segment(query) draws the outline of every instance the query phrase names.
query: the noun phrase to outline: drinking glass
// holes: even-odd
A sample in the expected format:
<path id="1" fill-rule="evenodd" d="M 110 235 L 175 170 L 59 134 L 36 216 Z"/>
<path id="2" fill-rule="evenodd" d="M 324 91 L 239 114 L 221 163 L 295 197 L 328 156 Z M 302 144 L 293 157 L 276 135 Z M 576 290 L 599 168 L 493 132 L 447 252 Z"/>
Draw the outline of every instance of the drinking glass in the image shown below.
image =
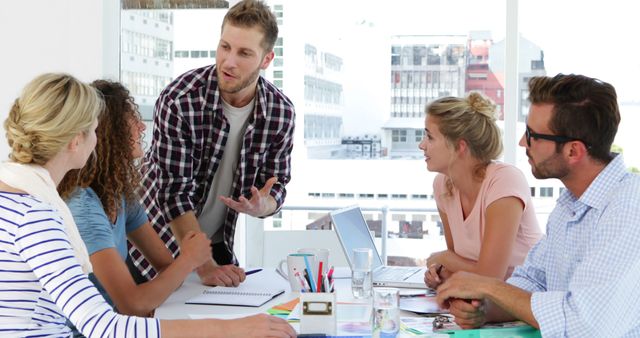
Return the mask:
<path id="1" fill-rule="evenodd" d="M 352 285 L 352 293 L 355 298 L 368 298 L 371 296 L 372 284 L 372 260 L 373 256 L 371 248 L 354 248 L 352 254 L 353 254 Z"/>
<path id="2" fill-rule="evenodd" d="M 375 288 L 373 291 L 373 313 L 372 336 L 374 338 L 389 338 L 396 337 L 400 329 L 399 295 L 399 290 L 396 288 Z"/>

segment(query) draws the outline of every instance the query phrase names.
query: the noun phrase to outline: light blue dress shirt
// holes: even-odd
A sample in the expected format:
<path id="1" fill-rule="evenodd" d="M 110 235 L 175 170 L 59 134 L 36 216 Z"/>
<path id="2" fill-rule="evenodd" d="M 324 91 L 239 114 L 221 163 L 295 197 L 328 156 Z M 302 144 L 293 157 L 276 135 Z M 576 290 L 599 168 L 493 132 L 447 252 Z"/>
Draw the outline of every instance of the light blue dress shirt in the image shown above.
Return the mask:
<path id="1" fill-rule="evenodd" d="M 530 251 L 523 265 L 516 268 L 508 283 L 532 292 L 531 305 L 533 313 L 540 326 L 542 337 L 623 337 L 640 336 L 640 301 L 638 288 L 640 281 L 640 176 L 627 172 L 621 155 L 617 155 L 596 178 L 578 200 L 568 189 L 563 192 L 549 217 L 546 236 Z M 621 318 L 620 314 L 625 314 L 626 318 Z"/>

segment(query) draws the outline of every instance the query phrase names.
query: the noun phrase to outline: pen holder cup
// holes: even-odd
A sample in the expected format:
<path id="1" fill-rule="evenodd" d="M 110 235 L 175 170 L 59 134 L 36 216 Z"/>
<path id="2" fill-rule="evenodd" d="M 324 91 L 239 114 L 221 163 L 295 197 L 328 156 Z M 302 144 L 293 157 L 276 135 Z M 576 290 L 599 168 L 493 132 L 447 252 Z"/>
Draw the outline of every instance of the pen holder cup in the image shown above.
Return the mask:
<path id="1" fill-rule="evenodd" d="M 305 334 L 314 333 L 332 335 L 336 335 L 336 322 L 337 318 L 336 313 L 337 309 L 336 302 L 336 293 L 317 293 L 309 292 L 307 293 L 301 293 L 300 298 L 301 305 L 300 328 L 300 333 Z"/>

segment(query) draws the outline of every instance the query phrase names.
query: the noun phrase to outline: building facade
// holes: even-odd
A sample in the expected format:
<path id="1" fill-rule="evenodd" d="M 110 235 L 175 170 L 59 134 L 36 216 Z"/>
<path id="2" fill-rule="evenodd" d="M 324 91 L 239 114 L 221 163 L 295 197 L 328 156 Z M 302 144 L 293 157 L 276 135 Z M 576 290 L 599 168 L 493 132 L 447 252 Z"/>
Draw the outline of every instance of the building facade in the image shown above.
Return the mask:
<path id="1" fill-rule="evenodd" d="M 155 101 L 161 91 L 173 78 L 173 61 L 174 18 L 172 11 L 154 10 L 128 10 L 121 13 L 121 61 L 120 80 L 129 90 L 139 107 L 140 112 L 144 120 L 151 120 Z"/>
<path id="2" fill-rule="evenodd" d="M 495 70 L 491 68 L 489 64 L 490 58 L 490 49 L 493 44 L 490 32 L 486 31 L 470 31 L 467 44 L 466 71 L 465 92 L 476 91 L 481 92 L 492 100 L 496 105 L 496 112 L 500 120 L 504 120 L 504 114 L 503 110 L 504 102 L 504 69 Z"/>
<path id="3" fill-rule="evenodd" d="M 422 155 L 417 147 L 424 134 L 424 108 L 427 103 L 442 96 L 458 96 L 464 94 L 465 86 L 465 66 L 466 36 L 450 35 L 452 36 L 392 36 L 391 41 L 391 101 L 388 120 L 383 127 L 386 143 L 384 147 L 388 149 L 388 155 L 392 158 L 409 157 L 418 157 Z"/>

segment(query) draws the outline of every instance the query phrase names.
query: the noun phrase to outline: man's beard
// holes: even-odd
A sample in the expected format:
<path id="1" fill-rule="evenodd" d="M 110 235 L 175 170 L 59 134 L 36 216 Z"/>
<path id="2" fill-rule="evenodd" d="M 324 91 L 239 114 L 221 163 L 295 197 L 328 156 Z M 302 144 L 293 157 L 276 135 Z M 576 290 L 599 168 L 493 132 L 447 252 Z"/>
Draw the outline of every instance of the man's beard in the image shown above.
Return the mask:
<path id="1" fill-rule="evenodd" d="M 561 157 L 561 153 L 556 151 L 553 155 L 538 163 L 536 163 L 531 156 L 527 152 L 527 155 L 531 161 L 532 175 L 538 179 L 557 178 L 562 178 L 568 175 L 569 171 L 569 168 Z"/>
<path id="2" fill-rule="evenodd" d="M 219 81 L 219 88 L 222 92 L 233 94 L 237 93 L 251 85 L 259 76 L 260 68 L 258 67 L 243 81 L 238 84 L 234 86 L 228 84 L 224 81 Z M 219 73 L 223 70 L 218 69 L 218 78 L 221 79 L 224 77 Z"/>

